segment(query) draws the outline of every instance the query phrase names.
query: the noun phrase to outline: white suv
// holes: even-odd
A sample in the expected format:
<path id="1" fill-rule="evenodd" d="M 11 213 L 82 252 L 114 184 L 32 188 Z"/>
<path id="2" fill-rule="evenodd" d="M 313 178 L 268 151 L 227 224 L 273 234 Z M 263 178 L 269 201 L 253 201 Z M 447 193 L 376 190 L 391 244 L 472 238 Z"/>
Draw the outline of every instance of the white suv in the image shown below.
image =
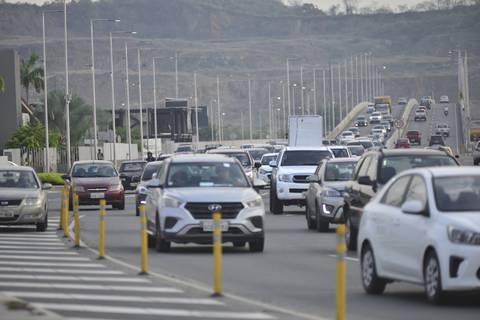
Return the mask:
<path id="1" fill-rule="evenodd" d="M 274 214 L 282 214 L 284 205 L 299 205 L 303 206 L 305 203 L 305 193 L 308 189 L 309 185 L 307 178 L 314 173 L 320 161 L 327 158 L 334 158 L 333 154 L 327 147 L 287 147 L 282 150 L 277 159 L 278 161 L 273 161 L 269 164 L 274 168 L 272 175 L 270 194 L 270 211 Z"/>

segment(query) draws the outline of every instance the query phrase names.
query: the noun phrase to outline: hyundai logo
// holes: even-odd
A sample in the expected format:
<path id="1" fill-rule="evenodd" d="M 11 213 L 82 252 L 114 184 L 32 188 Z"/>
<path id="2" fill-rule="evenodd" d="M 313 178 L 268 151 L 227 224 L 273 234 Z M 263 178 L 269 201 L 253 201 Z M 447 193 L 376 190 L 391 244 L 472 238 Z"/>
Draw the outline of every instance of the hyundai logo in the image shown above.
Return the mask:
<path id="1" fill-rule="evenodd" d="M 211 204 L 208 206 L 208 210 L 211 212 L 219 212 L 222 208 L 223 207 L 219 204 Z"/>

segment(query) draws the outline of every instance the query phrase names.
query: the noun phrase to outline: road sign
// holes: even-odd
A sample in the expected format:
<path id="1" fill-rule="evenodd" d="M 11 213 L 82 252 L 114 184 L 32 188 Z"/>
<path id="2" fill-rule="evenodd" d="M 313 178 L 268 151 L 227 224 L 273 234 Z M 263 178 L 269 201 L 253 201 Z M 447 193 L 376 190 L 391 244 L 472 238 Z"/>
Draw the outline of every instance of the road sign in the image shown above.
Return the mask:
<path id="1" fill-rule="evenodd" d="M 395 120 L 394 125 L 397 129 L 403 128 L 404 126 L 405 125 L 403 120 L 399 119 L 397 120 Z"/>

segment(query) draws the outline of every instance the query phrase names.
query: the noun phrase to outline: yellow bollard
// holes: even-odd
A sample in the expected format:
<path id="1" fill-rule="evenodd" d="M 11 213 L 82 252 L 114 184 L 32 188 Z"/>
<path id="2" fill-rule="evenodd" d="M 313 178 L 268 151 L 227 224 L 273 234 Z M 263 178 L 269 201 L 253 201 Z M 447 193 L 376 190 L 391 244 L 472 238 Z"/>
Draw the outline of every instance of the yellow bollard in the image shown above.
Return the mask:
<path id="1" fill-rule="evenodd" d="M 79 211 L 79 201 L 78 194 L 74 193 L 73 196 L 74 219 L 75 225 L 75 248 L 80 248 L 80 230 Z"/>
<path id="2" fill-rule="evenodd" d="M 345 240 L 345 236 L 346 228 L 344 224 L 337 225 L 336 233 L 337 239 L 336 249 L 337 253 L 336 272 L 336 320 L 345 320 L 346 304 L 346 269 L 345 256 L 347 250 Z"/>
<path id="3" fill-rule="evenodd" d="M 140 275 L 147 275 L 148 273 L 148 247 L 147 224 L 147 219 L 145 210 L 145 206 L 144 204 L 140 204 L 139 206 L 140 216 L 141 227 L 140 231 L 141 247 L 141 260 Z"/>
<path id="4" fill-rule="evenodd" d="M 64 209 L 65 191 L 66 185 L 65 183 L 62 189 L 61 196 L 61 201 L 60 216 L 58 228 L 57 230 L 63 230 L 63 223 Z"/>
<path id="5" fill-rule="evenodd" d="M 104 199 L 100 199 L 100 213 L 99 234 L 99 255 L 98 259 L 104 259 L 105 257 L 105 212 L 106 200 Z"/>
<path id="6" fill-rule="evenodd" d="M 68 238 L 69 234 L 68 225 L 69 205 L 69 187 L 70 186 L 66 185 L 64 193 L 63 208 L 63 226 L 62 228 L 64 233 L 64 237 L 67 238 Z"/>
<path id="7" fill-rule="evenodd" d="M 213 231 L 213 243 L 214 265 L 214 272 L 213 277 L 214 281 L 213 290 L 213 296 L 222 296 L 222 241 L 221 218 L 221 212 L 214 212 L 213 215 L 214 224 Z"/>

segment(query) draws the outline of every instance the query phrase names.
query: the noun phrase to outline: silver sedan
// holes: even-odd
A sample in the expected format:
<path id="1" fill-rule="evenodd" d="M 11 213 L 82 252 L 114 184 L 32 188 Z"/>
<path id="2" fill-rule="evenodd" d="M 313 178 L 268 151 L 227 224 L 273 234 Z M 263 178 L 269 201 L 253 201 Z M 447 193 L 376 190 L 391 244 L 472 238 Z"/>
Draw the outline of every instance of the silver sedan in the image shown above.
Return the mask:
<path id="1" fill-rule="evenodd" d="M 35 225 L 37 231 L 43 232 L 47 229 L 48 223 L 48 205 L 46 189 L 50 189 L 52 185 L 48 184 L 42 185 L 38 177 L 33 169 L 29 167 L 0 166 L 0 225 Z"/>

